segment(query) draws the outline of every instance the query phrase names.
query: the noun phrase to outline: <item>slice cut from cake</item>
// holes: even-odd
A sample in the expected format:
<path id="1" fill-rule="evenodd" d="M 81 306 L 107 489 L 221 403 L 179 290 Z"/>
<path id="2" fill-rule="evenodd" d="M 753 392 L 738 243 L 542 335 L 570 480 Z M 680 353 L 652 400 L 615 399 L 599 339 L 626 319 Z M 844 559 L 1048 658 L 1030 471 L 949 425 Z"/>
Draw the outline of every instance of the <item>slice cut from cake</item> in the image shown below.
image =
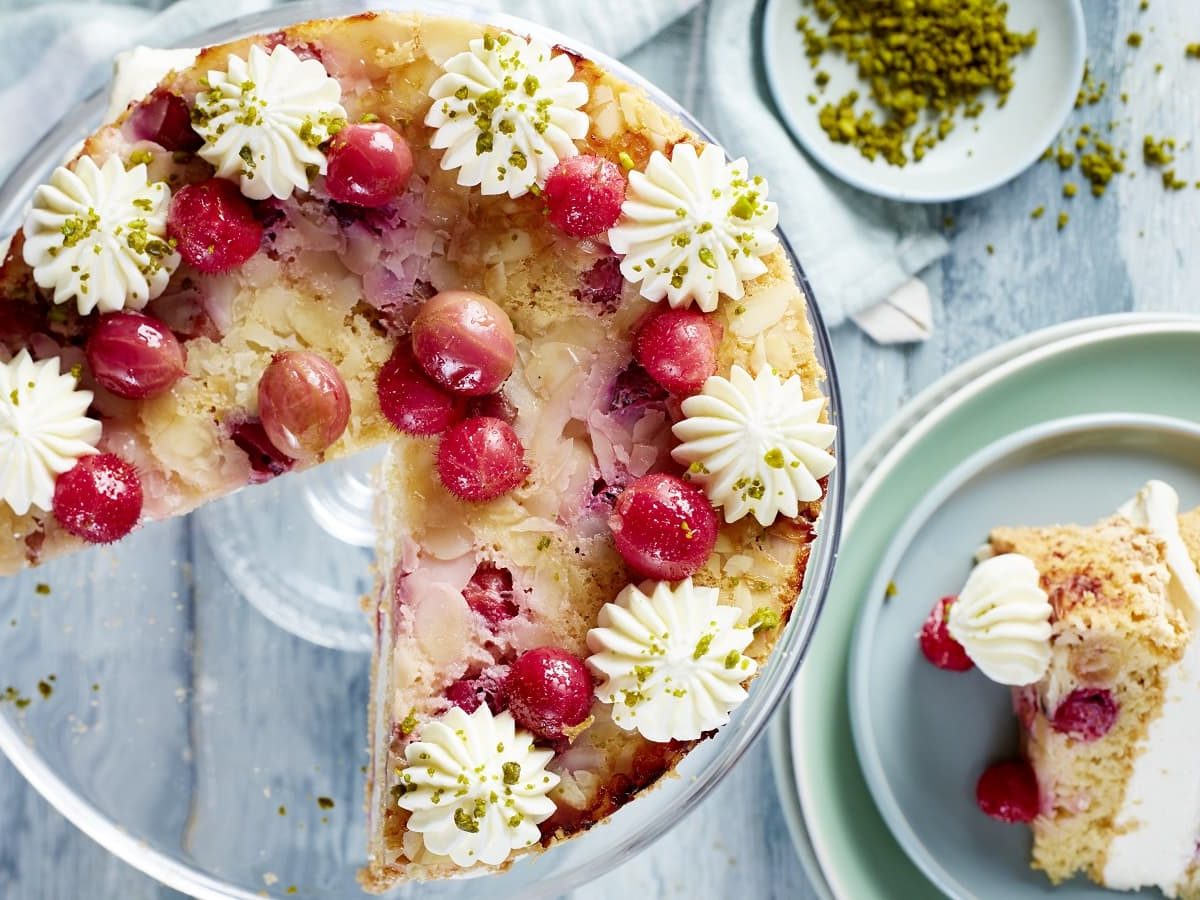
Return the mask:
<path id="1" fill-rule="evenodd" d="M 1013 685 L 1014 707 L 1020 724 L 1023 756 L 1036 781 L 1036 807 L 1013 811 L 1027 802 L 999 796 L 1022 781 L 1011 775 L 1014 763 L 995 765 L 980 781 L 979 804 L 998 818 L 1030 821 L 1033 834 L 1032 864 L 1057 884 L 1080 872 L 1101 885 L 1126 891 L 1155 886 L 1171 897 L 1200 897 L 1197 860 L 1200 843 L 1200 769 L 1193 751 L 1200 739 L 1200 643 L 1192 640 L 1200 613 L 1200 509 L 1179 515 L 1177 494 L 1163 482 L 1151 481 L 1115 515 L 1088 526 L 998 528 L 990 534 L 985 556 L 949 613 L 950 632 L 987 675 Z M 978 584 L 991 577 L 987 615 L 993 628 L 1012 623 L 1017 576 L 998 579 L 978 573 L 1016 559 L 1029 566 L 1050 607 L 1040 665 L 1007 679 L 985 668 L 997 640 L 987 627 L 965 628 L 966 612 L 956 621 L 954 607 L 964 600 L 978 608 Z"/>
<path id="2" fill-rule="evenodd" d="M 380 578 L 372 701 L 371 846 L 363 883 L 372 890 L 476 866 L 504 867 L 520 854 L 589 828 L 671 770 L 692 745 L 725 724 L 779 635 L 798 596 L 833 455 L 804 297 L 773 230 L 778 216 L 764 180 L 684 128 L 637 89 L 573 52 L 479 23 L 406 14 L 370 14 L 309 23 L 203 50 L 98 132 L 40 189 L 0 271 L 0 572 L 8 572 L 84 545 L 119 540 L 142 520 L 178 515 L 222 494 L 384 442 L 391 444 L 380 479 Z"/>

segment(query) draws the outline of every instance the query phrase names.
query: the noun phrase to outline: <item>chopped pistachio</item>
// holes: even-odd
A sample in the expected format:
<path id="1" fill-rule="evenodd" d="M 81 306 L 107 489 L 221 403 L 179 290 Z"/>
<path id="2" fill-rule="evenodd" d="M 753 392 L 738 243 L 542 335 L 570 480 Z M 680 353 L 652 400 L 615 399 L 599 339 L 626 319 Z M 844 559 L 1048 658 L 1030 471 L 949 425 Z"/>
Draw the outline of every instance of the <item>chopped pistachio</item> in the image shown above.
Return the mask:
<path id="1" fill-rule="evenodd" d="M 1166 165 L 1174 161 L 1174 150 L 1176 145 L 1173 138 L 1163 138 L 1156 141 L 1151 135 L 1147 134 L 1143 139 L 1143 160 L 1147 165 L 1158 166 Z"/>
<path id="2" fill-rule="evenodd" d="M 1164 189 L 1175 191 L 1181 190 L 1187 187 L 1188 183 L 1186 180 L 1178 178 L 1174 169 L 1168 169 L 1162 172 L 1161 180 Z"/>
<path id="3" fill-rule="evenodd" d="M 879 111 L 856 109 L 861 93 L 855 89 L 818 110 L 818 122 L 833 141 L 852 145 L 868 160 L 879 158 L 899 167 L 923 158 L 930 148 L 954 129 L 953 116 L 975 117 L 981 113 L 986 90 L 997 95 L 997 106 L 1003 106 L 1013 86 L 1013 59 L 1035 45 L 1036 31 L 1021 35 L 1008 29 L 1006 4 L 997 0 L 959 0 L 955 2 L 863 2 L 859 0 L 812 0 L 815 17 L 801 16 L 795 24 L 803 39 L 805 54 L 813 68 L 827 52 L 841 54 L 859 70 L 864 91 Z M 823 89 L 831 79 L 820 69 L 814 76 L 815 85 Z"/>
<path id="4" fill-rule="evenodd" d="M 770 630 L 776 628 L 780 623 L 780 617 L 778 613 L 766 606 L 755 609 L 748 620 L 748 626 L 755 632 L 762 630 Z"/>

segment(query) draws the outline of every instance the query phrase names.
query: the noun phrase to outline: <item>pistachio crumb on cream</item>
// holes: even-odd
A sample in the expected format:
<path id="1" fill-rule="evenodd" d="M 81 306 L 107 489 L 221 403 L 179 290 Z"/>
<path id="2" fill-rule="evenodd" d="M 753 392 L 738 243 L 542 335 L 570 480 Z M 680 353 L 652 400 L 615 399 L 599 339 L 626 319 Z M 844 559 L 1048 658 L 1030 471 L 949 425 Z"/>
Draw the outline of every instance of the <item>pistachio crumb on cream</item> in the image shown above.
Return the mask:
<path id="1" fill-rule="evenodd" d="M 598 617 L 598 626 L 588 631 L 587 644 L 592 653 L 586 663 L 604 679 L 596 688 L 597 699 L 612 705 L 612 718 L 620 728 L 639 731 L 643 737 L 656 742 L 699 739 L 703 733 L 727 724 L 731 712 L 748 696 L 743 683 L 756 673 L 757 663 L 743 652 L 755 636 L 751 629 L 737 624 L 742 610 L 718 603 L 719 589 L 695 586 L 690 577 L 678 583 L 658 582 L 626 587 L 612 603 L 605 604 Z"/>
<path id="2" fill-rule="evenodd" d="M 63 166 L 55 170 L 47 183 L 38 187 L 24 225 L 23 259 L 32 267 L 35 283 L 44 290 L 53 290 L 53 303 L 60 304 L 74 300 L 80 314 L 86 315 L 96 309 L 103 313 L 140 308 L 162 293 L 181 259 L 166 236 L 166 222 L 171 192 L 164 182 L 150 182 L 145 164 L 138 164 L 127 170 L 119 158 L 111 155 L 101 167 L 84 155 L 70 168 Z"/>
<path id="3" fill-rule="evenodd" d="M 406 767 L 400 770 L 396 804 L 412 813 L 407 824 L 408 831 L 420 834 L 424 848 L 431 853 L 449 857 L 457 866 L 468 867 L 477 863 L 500 865 L 513 851 L 537 844 L 541 836 L 537 826 L 557 809 L 547 794 L 559 784 L 559 776 L 546 770 L 554 751 L 534 748 L 532 734 L 517 727 L 508 711 L 493 716 L 485 703 L 469 715 L 457 706 L 421 728 L 417 739 L 405 748 Z"/>
<path id="4" fill-rule="evenodd" d="M 568 55 L 554 54 L 546 44 L 503 32 L 470 41 L 470 49 L 448 59 L 443 66 L 445 72 L 430 88 L 432 103 L 424 122 L 435 130 L 430 147 L 445 150 L 440 167 L 445 170 L 459 169 L 457 184 L 466 187 L 479 185 L 483 194 L 507 194 L 515 199 L 542 185 L 560 159 L 578 154 L 574 141 L 585 138 L 590 120 L 579 108 L 588 101 L 588 87 L 571 79 L 575 69 Z"/>
<path id="5" fill-rule="evenodd" d="M 836 427 L 819 421 L 824 398 L 805 399 L 799 374 L 783 380 L 769 367 L 753 377 L 739 365 L 733 365 L 728 379 L 717 375 L 708 378 L 701 393 L 682 401 L 683 420 L 673 426 L 673 432 L 681 442 L 672 452 L 673 459 L 688 467 L 687 476 L 703 487 L 710 500 L 724 509 L 725 522 L 734 522 L 751 513 L 764 528 L 782 514 L 791 518 L 799 514 L 799 503 L 819 500 L 822 492 L 819 480 L 835 468 L 835 458 L 826 450 L 834 442 Z"/>
<path id="6" fill-rule="evenodd" d="M 653 153 L 644 172 L 630 171 L 628 196 L 622 207 L 622 219 L 607 233 L 613 250 L 624 256 L 620 270 L 627 281 L 640 284 L 640 295 L 655 302 L 666 298 L 672 307 L 686 307 L 694 303 L 704 312 L 714 311 L 721 294 L 736 300 L 744 296 L 744 283 L 768 271 L 760 257 L 775 248 L 778 242 L 773 232 L 779 218 L 776 204 L 767 201 L 767 182 L 760 176 L 748 177 L 745 158 L 729 163 L 720 147 L 708 144 L 698 153 L 691 143 L 675 144 L 670 159 L 658 150 Z"/>
<path id="7" fill-rule="evenodd" d="M 24 348 L 10 362 L 0 365 L 0 502 L 5 502 L 16 515 L 24 515 L 33 507 L 46 511 L 51 510 L 56 477 L 72 468 L 80 457 L 94 453 L 102 431 L 100 422 L 85 415 L 93 397 L 90 391 L 77 390 L 76 377 L 61 372 L 58 357 L 35 362 Z"/>
<path id="8" fill-rule="evenodd" d="M 993 556 L 977 564 L 949 609 L 947 625 L 951 637 L 958 642 L 984 675 L 1001 684 L 1021 686 L 1038 682 L 1045 674 L 1051 658 L 1051 620 L 1053 611 L 1046 592 L 1040 585 L 1040 575 L 1032 560 L 1020 554 L 1010 553 Z"/>
<path id="9" fill-rule="evenodd" d="M 315 58 L 302 60 L 290 49 L 280 43 L 269 54 L 257 45 L 251 46 L 247 61 L 235 55 L 228 56 L 227 72 L 209 71 L 207 91 L 198 93 L 192 113 L 193 125 L 205 142 L 198 155 L 216 167 L 216 176 L 239 181 L 242 193 L 251 199 L 288 198 L 295 189 L 308 190 L 313 172 L 325 173 L 328 162 L 320 146 L 345 125 L 346 112 L 340 104 L 341 86 Z"/>

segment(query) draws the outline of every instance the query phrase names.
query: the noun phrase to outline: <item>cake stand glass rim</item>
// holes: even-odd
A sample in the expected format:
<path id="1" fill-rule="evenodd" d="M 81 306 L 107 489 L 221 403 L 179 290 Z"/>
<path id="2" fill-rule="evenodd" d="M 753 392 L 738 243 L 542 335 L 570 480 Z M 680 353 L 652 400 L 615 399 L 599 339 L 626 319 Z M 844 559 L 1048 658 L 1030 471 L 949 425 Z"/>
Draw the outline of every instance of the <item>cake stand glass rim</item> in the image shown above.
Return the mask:
<path id="1" fill-rule="evenodd" d="M 546 887 L 545 896 L 563 892 L 591 880 L 649 846 L 695 809 L 752 745 L 783 698 L 806 651 L 830 585 L 839 544 L 844 507 L 843 472 L 846 459 L 839 386 L 829 336 L 809 282 L 786 236 L 777 228 L 778 237 L 807 302 L 817 357 L 826 374 L 825 392 L 830 420 L 837 428 L 833 452 L 842 465 L 829 477 L 818 531 L 795 610 L 745 704 L 715 740 L 723 743 L 709 768 L 692 774 L 677 803 L 627 835 L 608 857 L 591 859 Z M 710 132 L 669 95 L 619 61 L 572 38 L 535 23 L 468 4 L 435 0 L 303 0 L 229 21 L 177 42 L 176 46 L 209 45 L 315 18 L 344 16 L 375 10 L 406 11 L 471 19 L 529 35 L 593 61 L 646 92 L 653 101 L 682 120 L 686 126 L 707 141 L 720 145 Z M 118 857 L 166 885 L 200 898 L 255 898 L 260 895 L 225 883 L 142 843 L 65 785 L 4 716 L 0 716 L 0 749 L 37 791 L 71 822 Z M 98 126 L 106 102 L 103 88 L 81 101 L 41 138 L 0 187 L 0 236 L 8 236 L 18 228 L 33 191 L 70 150 Z M 686 771 L 690 757 L 680 765 Z"/>

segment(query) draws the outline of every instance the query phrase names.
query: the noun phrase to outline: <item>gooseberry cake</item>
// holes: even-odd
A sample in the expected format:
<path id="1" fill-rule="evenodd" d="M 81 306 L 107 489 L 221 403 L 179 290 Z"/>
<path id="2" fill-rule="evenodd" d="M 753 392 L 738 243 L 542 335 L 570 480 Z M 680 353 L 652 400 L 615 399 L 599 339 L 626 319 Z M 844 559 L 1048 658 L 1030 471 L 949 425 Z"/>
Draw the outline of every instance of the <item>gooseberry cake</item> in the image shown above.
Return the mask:
<path id="1" fill-rule="evenodd" d="M 1169 897 L 1200 898 L 1200 769 L 1193 750 L 1200 738 L 1200 644 L 1191 640 L 1200 610 L 1200 508 L 1180 515 L 1178 496 L 1167 483 L 1152 480 L 1116 514 L 1089 526 L 995 528 L 962 592 L 934 614 L 943 625 L 927 625 L 925 642 L 958 649 L 967 669 L 974 663 L 989 678 L 1011 686 L 1021 737 L 1022 757 L 990 766 L 980 780 L 976 796 L 983 811 L 1003 821 L 1030 823 L 1033 836 L 1032 865 L 1057 884 L 1079 873 L 1106 887 L 1122 890 L 1157 887 Z"/>
<path id="2" fill-rule="evenodd" d="M 381 12 L 309 23 L 180 56 L 145 96 L 137 96 L 41 186 L 0 270 L 0 572 L 10 572 L 83 546 L 117 541 L 143 521 L 179 515 L 217 496 L 383 443 L 389 447 L 378 480 L 379 553 L 368 797 L 370 840 L 365 888 L 510 864 L 516 857 L 588 829 L 669 772 L 691 747 L 726 723 L 777 639 L 799 593 L 828 475 L 836 462 L 803 294 L 773 231 L 778 217 L 764 180 L 688 130 L 636 88 L 570 49 L 474 22 Z"/>

